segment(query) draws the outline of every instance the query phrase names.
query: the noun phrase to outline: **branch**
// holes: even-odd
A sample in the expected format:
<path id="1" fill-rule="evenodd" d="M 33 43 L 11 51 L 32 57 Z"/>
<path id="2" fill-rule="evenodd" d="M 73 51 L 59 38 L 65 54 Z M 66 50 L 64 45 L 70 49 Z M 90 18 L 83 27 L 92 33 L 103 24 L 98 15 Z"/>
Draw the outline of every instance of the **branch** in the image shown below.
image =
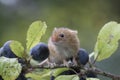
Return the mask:
<path id="1" fill-rule="evenodd" d="M 120 80 L 120 75 L 111 74 L 111 73 L 103 71 L 97 68 L 87 68 L 84 70 L 89 71 L 90 71 L 97 74 L 111 78 L 114 80 Z"/>
<path id="2" fill-rule="evenodd" d="M 86 68 L 82 67 L 82 68 L 79 66 L 72 66 L 68 68 L 74 68 L 75 70 L 75 68 L 79 69 L 83 69 L 87 72 L 92 72 L 96 74 L 104 76 L 110 78 L 114 80 L 120 80 L 120 75 L 111 74 L 111 73 L 103 71 L 99 69 L 94 67 L 95 68 Z M 32 67 L 32 69 L 40 68 L 41 69 L 51 69 L 62 68 L 66 68 L 66 66 L 53 66 L 55 67 L 48 66 L 50 67 L 46 66 L 34 66 L 36 67 Z"/>
<path id="3" fill-rule="evenodd" d="M 63 66 L 53 66 L 55 67 L 51 66 L 35 66 L 30 68 L 34 69 L 38 68 L 43 69 L 50 69 L 63 68 L 67 68 L 69 67 Z M 79 66 L 70 66 L 69 68 L 82 68 Z"/>

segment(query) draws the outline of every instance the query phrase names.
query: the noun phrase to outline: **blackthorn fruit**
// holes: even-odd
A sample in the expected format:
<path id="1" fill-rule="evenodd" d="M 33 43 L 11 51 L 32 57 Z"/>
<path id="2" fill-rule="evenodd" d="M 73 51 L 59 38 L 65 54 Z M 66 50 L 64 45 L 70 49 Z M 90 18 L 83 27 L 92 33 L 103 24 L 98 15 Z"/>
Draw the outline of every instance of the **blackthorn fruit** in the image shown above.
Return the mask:
<path id="1" fill-rule="evenodd" d="M 83 65 L 84 65 L 89 61 L 89 57 L 88 53 L 85 49 L 81 48 L 80 48 L 78 52 L 78 62 Z"/>
<path id="2" fill-rule="evenodd" d="M 52 76 L 51 75 L 50 80 L 55 80 L 55 78 L 56 77 Z"/>
<path id="3" fill-rule="evenodd" d="M 71 70 L 67 70 L 63 72 L 58 75 L 68 75 L 77 74 L 73 71 Z"/>
<path id="4" fill-rule="evenodd" d="M 27 80 L 27 79 L 23 73 L 20 73 L 20 74 L 16 80 Z"/>
<path id="5" fill-rule="evenodd" d="M 10 47 L 10 43 L 13 41 L 9 40 L 11 41 L 7 41 L 0 50 L 0 56 L 3 56 L 9 58 L 16 58 L 17 57 L 12 51 Z"/>
<path id="6" fill-rule="evenodd" d="M 83 77 L 81 77 L 80 80 L 87 80 Z"/>
<path id="7" fill-rule="evenodd" d="M 0 80 L 3 80 L 2 77 L 3 76 L 0 76 Z"/>
<path id="8" fill-rule="evenodd" d="M 47 44 L 41 42 L 35 46 L 30 50 L 30 54 L 34 60 L 38 61 L 42 61 L 46 59 L 47 57 L 48 59 L 49 54 L 49 50 Z"/>
<path id="9" fill-rule="evenodd" d="M 93 72 L 90 72 L 90 71 L 86 73 L 86 76 L 90 78 L 96 78 L 97 76 L 98 75 Z"/>

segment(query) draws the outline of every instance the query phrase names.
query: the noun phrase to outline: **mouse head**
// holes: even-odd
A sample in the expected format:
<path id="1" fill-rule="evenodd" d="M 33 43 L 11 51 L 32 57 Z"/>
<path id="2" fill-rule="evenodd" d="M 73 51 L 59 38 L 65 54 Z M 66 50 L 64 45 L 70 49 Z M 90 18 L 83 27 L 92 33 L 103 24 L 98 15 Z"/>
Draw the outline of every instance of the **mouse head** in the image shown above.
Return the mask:
<path id="1" fill-rule="evenodd" d="M 63 44 L 61 43 L 65 44 L 68 43 L 76 37 L 77 33 L 77 31 L 66 28 L 54 28 L 51 38 L 52 42 Z"/>

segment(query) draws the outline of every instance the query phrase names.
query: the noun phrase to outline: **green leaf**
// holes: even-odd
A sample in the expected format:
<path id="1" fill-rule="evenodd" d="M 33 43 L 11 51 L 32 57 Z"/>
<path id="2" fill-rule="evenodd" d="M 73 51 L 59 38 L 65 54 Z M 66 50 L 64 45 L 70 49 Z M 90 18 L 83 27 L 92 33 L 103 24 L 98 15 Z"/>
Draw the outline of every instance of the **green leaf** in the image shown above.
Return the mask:
<path id="1" fill-rule="evenodd" d="M 0 74 L 4 80 L 14 80 L 18 77 L 21 72 L 22 67 L 20 63 L 19 64 L 17 58 L 12 58 L 0 57 Z"/>
<path id="2" fill-rule="evenodd" d="M 13 51 L 15 55 L 21 58 L 25 58 L 26 56 L 25 51 L 24 53 L 24 48 L 20 42 L 16 41 L 13 41 L 10 43 L 10 47 L 12 51 Z"/>
<path id="3" fill-rule="evenodd" d="M 43 70 L 38 69 L 36 70 L 26 74 L 25 76 L 32 79 L 33 80 L 50 80 L 50 76 L 51 72 L 50 70 L 41 69 Z"/>
<path id="4" fill-rule="evenodd" d="M 33 59 L 30 59 L 30 64 L 33 66 L 38 66 L 38 64 L 41 63 Z"/>
<path id="5" fill-rule="evenodd" d="M 60 68 L 56 69 L 48 70 L 50 69 L 45 70 L 47 69 L 43 69 L 40 71 L 41 70 L 32 71 L 31 73 L 27 73 L 26 76 L 26 77 L 31 78 L 34 80 L 50 80 L 51 73 L 54 77 L 55 77 L 60 74 L 60 73 L 65 71 L 69 69 L 70 68 Z"/>
<path id="6" fill-rule="evenodd" d="M 79 77 L 76 75 L 61 75 L 63 76 L 59 76 L 54 80 L 79 80 Z"/>
<path id="7" fill-rule="evenodd" d="M 116 22 L 110 22 L 106 24 L 105 24 L 101 30 L 100 31 L 98 35 L 97 41 L 95 47 L 94 52 L 94 56 L 96 60 L 97 58 L 97 61 L 100 61 L 110 57 L 116 50 L 118 46 L 118 41 L 120 38 L 120 24 L 119 24 Z"/>
<path id="8" fill-rule="evenodd" d="M 58 69 L 54 69 L 53 72 L 53 76 L 55 76 L 55 77 L 61 73 L 65 71 L 69 70 L 69 68 L 56 68 Z"/>
<path id="9" fill-rule="evenodd" d="M 44 33 L 45 35 L 45 33 L 47 26 L 45 22 L 37 21 L 36 21 L 32 23 L 29 28 L 27 34 L 27 41 L 26 46 L 27 44 L 27 51 L 28 51 L 37 44 L 39 43 L 41 38 Z"/>
<path id="10" fill-rule="evenodd" d="M 95 78 L 87 78 L 87 80 L 99 80 L 101 79 Z"/>

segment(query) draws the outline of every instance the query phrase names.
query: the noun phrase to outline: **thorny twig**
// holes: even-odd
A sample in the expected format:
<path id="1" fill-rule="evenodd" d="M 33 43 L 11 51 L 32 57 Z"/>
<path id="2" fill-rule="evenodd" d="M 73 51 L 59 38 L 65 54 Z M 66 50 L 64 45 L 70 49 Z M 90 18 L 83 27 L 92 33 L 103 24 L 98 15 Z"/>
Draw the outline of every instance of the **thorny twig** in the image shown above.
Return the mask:
<path id="1" fill-rule="evenodd" d="M 95 67 L 90 68 L 86 67 L 82 67 L 82 68 L 79 66 L 72 66 L 68 68 L 73 68 L 82 69 L 86 71 L 87 72 L 92 72 L 96 74 L 104 76 L 110 78 L 114 80 L 120 80 L 120 75 L 116 75 L 108 72 L 103 71 Z M 44 69 L 51 69 L 62 68 L 66 68 L 66 66 L 56 66 L 52 67 L 48 66 L 50 67 L 46 66 L 38 66 L 34 67 L 31 68 L 35 69 L 37 68 Z"/>

